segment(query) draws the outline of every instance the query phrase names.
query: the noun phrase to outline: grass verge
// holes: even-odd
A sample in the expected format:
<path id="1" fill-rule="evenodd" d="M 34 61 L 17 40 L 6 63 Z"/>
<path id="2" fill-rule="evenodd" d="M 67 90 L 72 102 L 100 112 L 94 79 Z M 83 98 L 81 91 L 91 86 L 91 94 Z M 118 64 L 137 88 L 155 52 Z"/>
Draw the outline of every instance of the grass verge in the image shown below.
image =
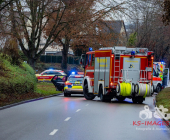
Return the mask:
<path id="1" fill-rule="evenodd" d="M 170 113 L 170 87 L 164 89 L 160 92 L 159 93 L 156 97 L 156 104 L 159 108 L 159 105 L 163 105 L 165 109 L 166 107 L 168 110 L 167 114 L 168 113 Z"/>
<path id="2" fill-rule="evenodd" d="M 37 87 L 36 92 L 42 95 L 46 95 L 44 96 L 51 95 L 61 93 L 61 91 L 56 91 L 56 90 L 55 86 L 51 83 L 43 82 L 39 82 L 37 85 Z"/>
<path id="3" fill-rule="evenodd" d="M 40 82 L 42 83 L 37 83 L 37 88 L 35 92 L 33 93 L 27 93 L 23 94 L 25 93 L 19 94 L 14 93 L 8 94 L 0 94 L 0 107 L 11 104 L 20 102 L 25 100 L 34 99 L 41 97 L 43 97 L 56 94 L 61 93 L 61 91 L 56 91 L 56 90 L 55 86 L 51 83 Z"/>

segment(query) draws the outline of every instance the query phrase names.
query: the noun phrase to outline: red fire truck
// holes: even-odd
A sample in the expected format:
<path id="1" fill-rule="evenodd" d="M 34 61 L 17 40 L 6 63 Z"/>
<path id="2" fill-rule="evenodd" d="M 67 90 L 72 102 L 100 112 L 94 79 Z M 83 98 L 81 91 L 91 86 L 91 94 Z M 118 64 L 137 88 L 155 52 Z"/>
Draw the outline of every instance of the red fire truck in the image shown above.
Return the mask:
<path id="1" fill-rule="evenodd" d="M 91 51 L 87 52 L 85 56 L 81 58 L 81 62 L 84 63 L 84 70 L 85 68 L 84 74 L 83 91 L 84 95 L 87 100 L 93 100 L 96 96 L 100 97 L 101 101 L 111 101 L 112 98 L 116 98 L 120 101 L 122 101 L 126 98 L 131 98 L 134 103 L 142 103 L 145 99 L 146 96 L 151 96 L 153 93 L 152 75 L 153 71 L 153 65 L 154 53 L 146 48 L 129 48 L 121 46 L 116 46 L 114 47 L 100 48 L 99 50 Z"/>

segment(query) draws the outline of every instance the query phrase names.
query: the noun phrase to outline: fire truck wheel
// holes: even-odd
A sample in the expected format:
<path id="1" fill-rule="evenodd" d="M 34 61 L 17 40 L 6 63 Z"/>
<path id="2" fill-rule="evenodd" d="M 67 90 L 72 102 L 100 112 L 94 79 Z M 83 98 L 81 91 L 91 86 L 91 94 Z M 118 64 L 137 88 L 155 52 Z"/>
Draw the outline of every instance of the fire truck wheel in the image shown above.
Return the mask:
<path id="1" fill-rule="evenodd" d="M 119 101 L 124 101 L 126 97 L 117 96 L 116 99 Z"/>
<path id="2" fill-rule="evenodd" d="M 159 83 L 156 88 L 156 92 L 159 93 L 161 91 L 162 87 Z"/>
<path id="3" fill-rule="evenodd" d="M 145 99 L 146 98 L 140 97 L 138 97 L 138 100 L 137 100 L 139 104 L 142 104 Z"/>
<path id="4" fill-rule="evenodd" d="M 102 86 L 100 86 L 99 91 L 100 96 L 100 100 L 103 102 L 110 102 L 111 100 L 111 98 L 109 96 L 103 95 L 103 90 Z"/>
<path id="5" fill-rule="evenodd" d="M 133 103 L 137 103 L 137 99 L 133 97 L 132 99 Z"/>
<path id="6" fill-rule="evenodd" d="M 93 100 L 95 97 L 96 96 L 91 93 L 88 93 L 88 85 L 86 84 L 83 89 L 83 93 L 85 98 L 88 100 Z"/>
<path id="7" fill-rule="evenodd" d="M 103 103 L 105 100 L 103 93 L 103 90 L 101 85 L 99 89 L 100 99 Z"/>

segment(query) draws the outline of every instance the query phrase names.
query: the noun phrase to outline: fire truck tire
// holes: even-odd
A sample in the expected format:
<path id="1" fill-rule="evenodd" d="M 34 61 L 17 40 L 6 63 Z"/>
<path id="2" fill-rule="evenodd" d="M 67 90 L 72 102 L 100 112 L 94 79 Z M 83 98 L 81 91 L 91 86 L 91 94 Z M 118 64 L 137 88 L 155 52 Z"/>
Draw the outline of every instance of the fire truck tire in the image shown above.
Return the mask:
<path id="1" fill-rule="evenodd" d="M 159 83 L 156 88 L 156 92 L 159 93 L 161 91 L 162 87 Z"/>
<path id="2" fill-rule="evenodd" d="M 126 97 L 117 96 L 116 99 L 119 101 L 124 101 Z"/>
<path id="3" fill-rule="evenodd" d="M 103 102 L 110 102 L 111 100 L 111 98 L 109 96 L 103 95 L 103 90 L 102 86 L 100 86 L 99 91 L 100 96 L 100 100 Z"/>
<path id="4" fill-rule="evenodd" d="M 96 96 L 91 93 L 88 93 L 88 85 L 86 84 L 83 89 L 83 93 L 85 98 L 88 100 L 93 100 L 95 97 Z"/>
<path id="5" fill-rule="evenodd" d="M 137 97 L 137 102 L 140 104 L 142 104 L 145 99 L 145 97 L 144 99 L 141 95 L 141 97 Z"/>
<path id="6" fill-rule="evenodd" d="M 133 97 L 132 99 L 133 103 L 137 103 L 142 104 L 145 99 L 146 98 L 140 97 Z"/>
<path id="7" fill-rule="evenodd" d="M 133 103 L 137 103 L 137 99 L 133 97 L 132 99 Z"/>

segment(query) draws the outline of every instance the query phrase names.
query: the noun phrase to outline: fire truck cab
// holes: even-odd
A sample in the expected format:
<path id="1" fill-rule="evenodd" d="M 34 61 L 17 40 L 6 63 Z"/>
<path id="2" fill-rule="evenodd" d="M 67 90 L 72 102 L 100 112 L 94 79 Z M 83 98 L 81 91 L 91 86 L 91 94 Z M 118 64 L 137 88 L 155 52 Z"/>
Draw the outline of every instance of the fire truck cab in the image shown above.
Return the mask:
<path id="1" fill-rule="evenodd" d="M 88 100 L 93 100 L 96 96 L 100 97 L 101 101 L 111 101 L 112 98 L 116 98 L 120 101 L 122 101 L 126 98 L 131 98 L 134 103 L 142 103 L 145 99 L 146 96 L 151 96 L 153 93 L 152 75 L 153 71 L 153 59 L 154 53 L 146 48 L 129 48 L 122 46 L 116 46 L 114 47 L 100 48 L 99 50 L 91 51 L 87 52 L 85 56 L 85 60 L 81 59 L 81 62 L 83 62 L 84 68 L 84 74 L 83 89 L 84 97 Z"/>

